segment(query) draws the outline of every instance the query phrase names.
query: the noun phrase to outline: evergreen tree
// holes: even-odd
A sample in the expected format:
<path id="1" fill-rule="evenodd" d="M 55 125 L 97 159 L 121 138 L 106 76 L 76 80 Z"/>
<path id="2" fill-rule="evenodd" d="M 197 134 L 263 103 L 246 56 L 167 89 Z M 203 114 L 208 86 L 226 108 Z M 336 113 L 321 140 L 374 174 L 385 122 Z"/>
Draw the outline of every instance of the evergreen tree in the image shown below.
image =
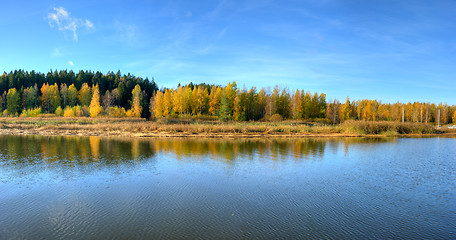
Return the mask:
<path id="1" fill-rule="evenodd" d="M 221 104 L 219 112 L 219 119 L 223 121 L 227 121 L 231 119 L 232 109 L 230 106 L 229 98 L 225 93 L 222 97 L 221 102 Z"/>

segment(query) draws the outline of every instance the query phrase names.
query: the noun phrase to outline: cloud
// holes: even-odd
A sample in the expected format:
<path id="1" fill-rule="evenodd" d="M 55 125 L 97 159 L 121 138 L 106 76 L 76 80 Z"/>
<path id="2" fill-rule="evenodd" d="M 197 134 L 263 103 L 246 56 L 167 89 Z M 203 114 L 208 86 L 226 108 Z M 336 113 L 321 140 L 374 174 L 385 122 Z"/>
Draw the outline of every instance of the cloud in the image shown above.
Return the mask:
<path id="1" fill-rule="evenodd" d="M 95 28 L 93 23 L 87 19 L 84 20 L 71 16 L 71 14 L 62 7 L 57 7 L 59 8 L 54 8 L 52 12 L 48 14 L 48 22 L 51 28 L 56 27 L 60 31 L 65 32 L 70 31 L 73 35 L 73 40 L 78 42 L 78 36 L 77 32 L 79 28 L 84 28 L 88 30 L 91 30 Z"/>
<path id="2" fill-rule="evenodd" d="M 73 61 L 69 61 L 68 63 L 70 66 L 74 66 L 74 62 Z"/>
<path id="3" fill-rule="evenodd" d="M 117 34 L 116 38 L 119 40 L 124 41 L 130 43 L 132 43 L 136 36 L 136 32 L 137 27 L 135 25 L 131 24 L 125 24 L 120 22 L 116 20 L 114 23 L 115 28 L 117 32 Z"/>

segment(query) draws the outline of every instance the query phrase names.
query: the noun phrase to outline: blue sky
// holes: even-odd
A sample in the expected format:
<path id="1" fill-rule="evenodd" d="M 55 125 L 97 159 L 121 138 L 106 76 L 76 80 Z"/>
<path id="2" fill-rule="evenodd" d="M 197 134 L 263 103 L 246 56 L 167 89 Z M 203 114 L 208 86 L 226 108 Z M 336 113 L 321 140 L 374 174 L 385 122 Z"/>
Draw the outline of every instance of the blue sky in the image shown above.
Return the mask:
<path id="1" fill-rule="evenodd" d="M 0 72 L 18 69 L 46 72 L 52 69 L 92 70 L 104 72 L 121 70 L 125 74 L 129 72 L 137 76 L 154 78 L 159 86 L 174 87 L 179 83 L 200 82 L 220 84 L 236 81 L 239 87 L 265 87 L 278 85 L 292 90 L 301 89 L 326 93 L 328 99 L 344 100 L 348 96 L 352 99 L 377 99 L 387 102 L 429 101 L 456 104 L 456 1 L 448 0 L 425 1 L 359 0 L 304 0 L 264 1 L 244 0 L 220 1 L 216 0 L 198 1 L 48 1 L 17 1 L 2 1 L 0 20 Z"/>

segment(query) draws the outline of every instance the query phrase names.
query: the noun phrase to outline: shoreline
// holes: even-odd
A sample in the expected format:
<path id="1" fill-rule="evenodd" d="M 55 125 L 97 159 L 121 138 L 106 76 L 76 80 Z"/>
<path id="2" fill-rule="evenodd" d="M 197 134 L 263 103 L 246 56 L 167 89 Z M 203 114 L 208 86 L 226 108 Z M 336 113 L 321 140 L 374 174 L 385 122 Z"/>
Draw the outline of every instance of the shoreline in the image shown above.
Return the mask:
<path id="1" fill-rule="evenodd" d="M 220 139 L 224 138 L 229 139 L 276 138 L 358 138 L 362 137 L 371 138 L 400 137 L 398 138 L 423 137 L 452 137 L 456 136 L 456 131 L 449 132 L 427 133 L 393 134 L 391 133 L 369 134 L 352 133 L 341 130 L 340 125 L 330 126 L 309 126 L 303 123 L 291 122 L 280 122 L 276 123 L 260 122 L 249 122 L 245 123 L 233 122 L 228 123 L 216 122 L 194 122 L 190 124 L 184 124 L 153 122 L 142 119 L 110 119 L 70 118 L 0 118 L 0 135 L 29 135 L 52 136 L 87 136 L 142 138 L 205 138 Z"/>

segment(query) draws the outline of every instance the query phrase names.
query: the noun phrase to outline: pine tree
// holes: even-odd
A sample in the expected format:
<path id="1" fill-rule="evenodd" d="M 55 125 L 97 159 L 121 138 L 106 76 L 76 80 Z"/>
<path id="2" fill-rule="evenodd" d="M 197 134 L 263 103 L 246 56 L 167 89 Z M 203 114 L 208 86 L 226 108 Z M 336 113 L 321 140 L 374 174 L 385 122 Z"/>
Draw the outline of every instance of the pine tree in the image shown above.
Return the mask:
<path id="1" fill-rule="evenodd" d="M 232 119 L 234 108 L 235 99 L 237 95 L 237 91 L 236 84 L 235 82 L 231 83 L 228 83 L 226 87 L 224 89 L 222 99 L 221 101 L 220 112 L 223 115 L 219 115 L 219 119 L 220 118 L 224 120 L 228 120 Z"/>
<path id="2" fill-rule="evenodd" d="M 227 121 L 231 119 L 231 116 L 232 110 L 230 106 L 229 99 L 225 94 L 222 96 L 221 103 L 221 104 L 219 112 L 219 119 L 223 121 Z"/>

